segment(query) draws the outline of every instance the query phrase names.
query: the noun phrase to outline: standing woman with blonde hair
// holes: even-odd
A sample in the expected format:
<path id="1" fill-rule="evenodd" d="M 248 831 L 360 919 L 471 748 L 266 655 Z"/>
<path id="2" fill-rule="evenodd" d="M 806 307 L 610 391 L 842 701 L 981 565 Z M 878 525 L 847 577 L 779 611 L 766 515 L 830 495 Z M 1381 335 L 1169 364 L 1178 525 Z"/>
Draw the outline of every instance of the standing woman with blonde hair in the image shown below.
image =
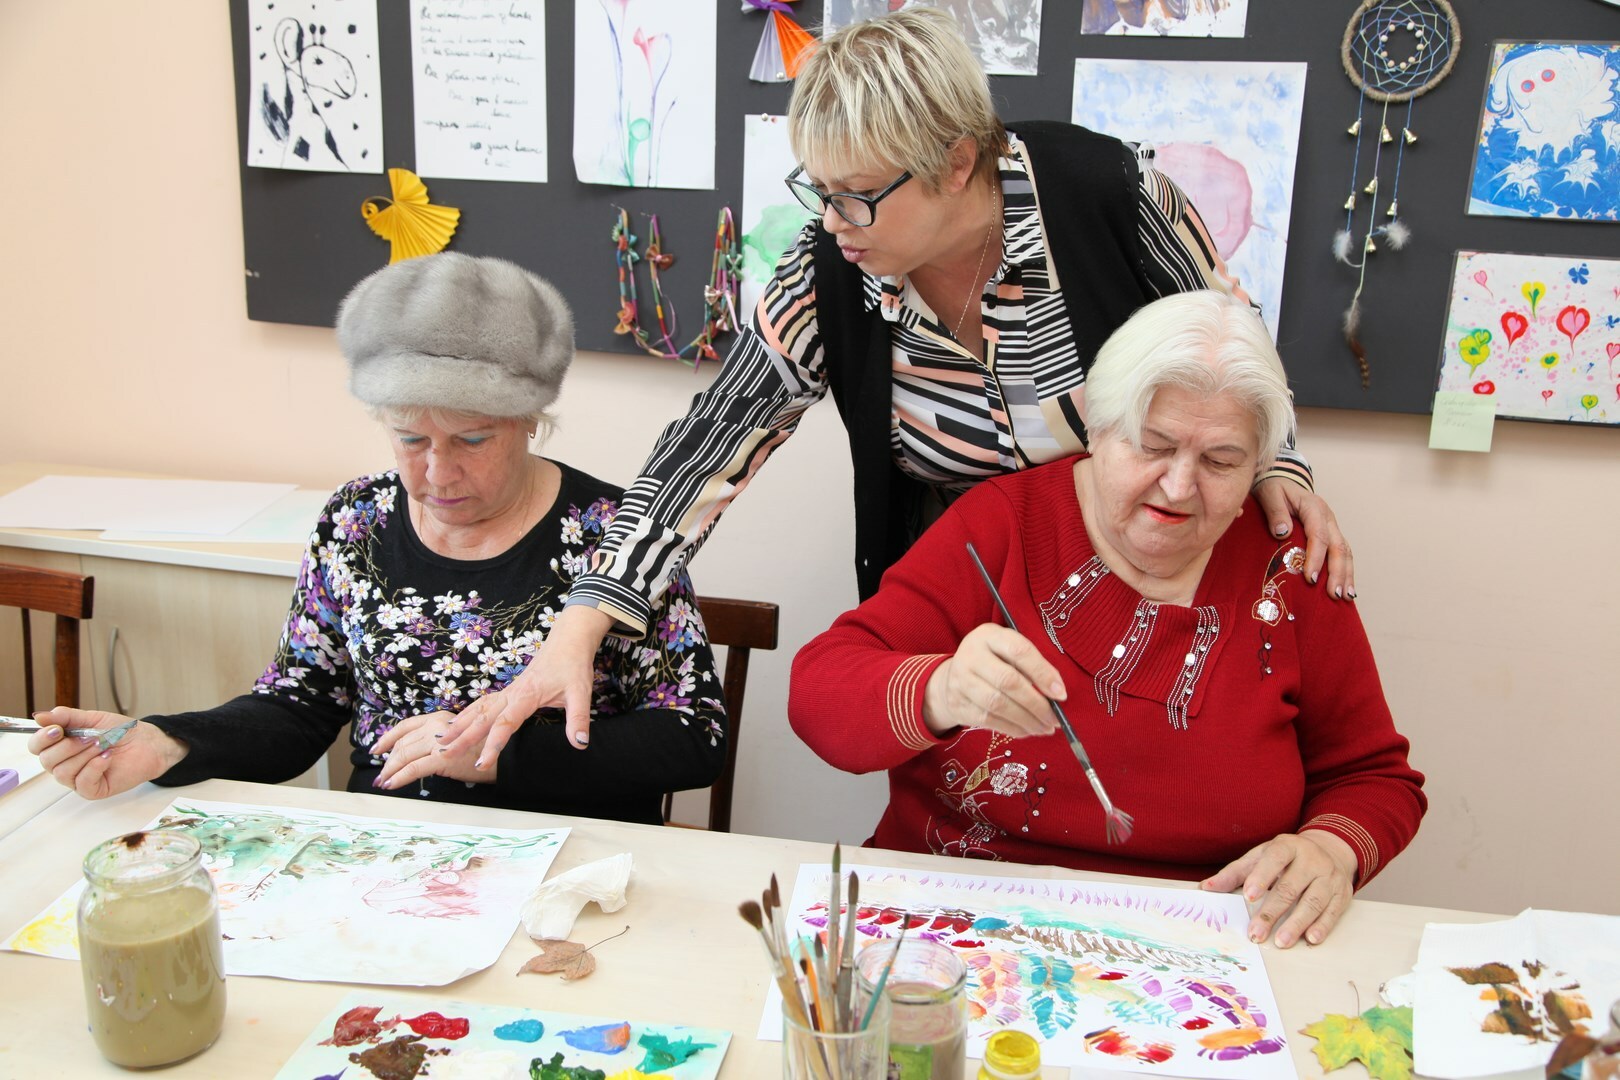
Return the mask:
<path id="1" fill-rule="evenodd" d="M 727 505 L 794 429 L 805 411 L 830 391 L 846 424 L 854 467 L 857 581 L 862 598 L 945 506 L 976 483 L 1085 450 L 1083 410 L 1086 373 L 1101 343 L 1142 305 L 1168 294 L 1208 288 L 1243 297 L 1186 197 L 1123 142 L 1066 123 L 1035 121 L 1004 126 L 993 109 L 987 79 L 948 13 L 917 7 L 852 25 L 828 37 L 800 70 L 789 107 L 789 136 L 801 163 L 785 180 L 803 205 L 818 213 L 782 259 L 714 384 L 662 433 L 597 554 L 534 662 L 505 692 L 484 698 L 458 720 L 457 745 L 485 739 L 495 751 L 540 706 L 564 704 L 574 746 L 588 746 L 589 659 L 606 634 L 640 633 L 652 602 L 695 552 Z M 1275 535 L 1288 536 L 1297 515 L 1306 533 L 1310 577 L 1326 568 L 1330 595 L 1354 596 L 1351 559 L 1330 509 L 1313 492 L 1304 460 L 1287 450 L 1261 472 L 1256 490 Z"/>

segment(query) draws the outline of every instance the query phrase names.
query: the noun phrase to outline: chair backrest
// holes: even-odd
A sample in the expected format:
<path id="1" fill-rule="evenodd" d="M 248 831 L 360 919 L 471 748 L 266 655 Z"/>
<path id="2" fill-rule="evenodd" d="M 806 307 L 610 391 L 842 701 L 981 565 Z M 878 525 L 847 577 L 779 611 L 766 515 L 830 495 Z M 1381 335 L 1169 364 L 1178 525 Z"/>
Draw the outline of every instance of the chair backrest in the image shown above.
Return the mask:
<path id="1" fill-rule="evenodd" d="M 709 830 L 729 832 L 736 758 L 750 655 L 753 649 L 775 649 L 778 641 L 779 609 L 776 603 L 700 596 L 697 602 L 711 645 L 727 647 L 722 694 L 727 715 L 726 759 L 721 772 L 710 790 Z M 667 794 L 664 801 L 664 820 L 669 821 L 673 797 Z"/>
<path id="2" fill-rule="evenodd" d="M 32 716 L 35 706 L 30 611 L 36 610 L 56 614 L 54 659 L 55 691 L 54 705 L 79 706 L 79 673 L 80 621 L 92 618 L 94 578 L 73 573 L 0 563 L 0 606 L 22 608 L 22 636 L 25 671 L 24 683 L 27 714 Z"/>

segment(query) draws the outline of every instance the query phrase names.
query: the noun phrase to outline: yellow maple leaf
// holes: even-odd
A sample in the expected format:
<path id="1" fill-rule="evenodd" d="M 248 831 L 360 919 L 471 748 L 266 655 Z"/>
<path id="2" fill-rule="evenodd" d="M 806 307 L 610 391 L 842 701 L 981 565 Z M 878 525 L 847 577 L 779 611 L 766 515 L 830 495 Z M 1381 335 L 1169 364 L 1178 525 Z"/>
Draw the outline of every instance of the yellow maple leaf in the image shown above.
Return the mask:
<path id="1" fill-rule="evenodd" d="M 1395 1009 L 1375 1007 L 1355 1017 L 1329 1013 L 1323 1019 L 1304 1028 L 1301 1033 L 1318 1040 L 1312 1049 L 1323 1069 L 1329 1071 L 1341 1068 L 1353 1060 L 1360 1060 L 1374 1080 L 1409 1080 L 1412 1075 L 1412 1012 L 1410 1007 Z"/>

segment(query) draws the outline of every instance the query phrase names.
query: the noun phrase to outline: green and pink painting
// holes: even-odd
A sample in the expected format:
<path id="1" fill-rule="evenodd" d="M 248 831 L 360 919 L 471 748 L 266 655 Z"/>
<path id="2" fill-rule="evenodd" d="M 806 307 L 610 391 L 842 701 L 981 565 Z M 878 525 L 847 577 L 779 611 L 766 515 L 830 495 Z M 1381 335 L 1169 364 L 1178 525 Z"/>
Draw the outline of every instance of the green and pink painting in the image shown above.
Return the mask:
<path id="1" fill-rule="evenodd" d="M 646 1024 L 614 1017 L 595 1017 L 359 991 L 350 992 L 315 1029 L 276 1076 L 276 1080 L 496 1080 L 643 1080 L 654 1077 L 676 1080 L 711 1080 L 717 1075 L 732 1036 L 727 1031 L 680 1026 Z"/>
<path id="2" fill-rule="evenodd" d="M 495 963 L 518 924 L 521 905 L 540 884 L 570 830 L 478 828 L 241 804 L 177 800 L 146 827 L 185 832 L 197 838 L 218 893 L 227 974 L 388 985 L 441 986 Z M 82 880 L 4 942 L 9 950 L 68 959 L 78 958 L 75 912 Z"/>

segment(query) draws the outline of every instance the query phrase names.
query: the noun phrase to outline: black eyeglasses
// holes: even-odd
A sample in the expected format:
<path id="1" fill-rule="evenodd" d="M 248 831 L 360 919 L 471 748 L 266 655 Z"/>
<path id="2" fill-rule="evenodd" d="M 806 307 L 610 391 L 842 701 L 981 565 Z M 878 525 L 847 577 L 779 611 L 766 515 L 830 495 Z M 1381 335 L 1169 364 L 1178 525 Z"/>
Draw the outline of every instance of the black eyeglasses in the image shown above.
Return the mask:
<path id="1" fill-rule="evenodd" d="M 804 171 L 802 163 L 785 178 L 786 185 L 804 207 L 820 217 L 829 205 L 849 224 L 863 228 L 874 224 L 877 204 L 910 179 L 913 175 L 907 170 L 886 187 L 874 195 L 851 193 L 825 193 L 812 184 L 800 178 Z"/>

